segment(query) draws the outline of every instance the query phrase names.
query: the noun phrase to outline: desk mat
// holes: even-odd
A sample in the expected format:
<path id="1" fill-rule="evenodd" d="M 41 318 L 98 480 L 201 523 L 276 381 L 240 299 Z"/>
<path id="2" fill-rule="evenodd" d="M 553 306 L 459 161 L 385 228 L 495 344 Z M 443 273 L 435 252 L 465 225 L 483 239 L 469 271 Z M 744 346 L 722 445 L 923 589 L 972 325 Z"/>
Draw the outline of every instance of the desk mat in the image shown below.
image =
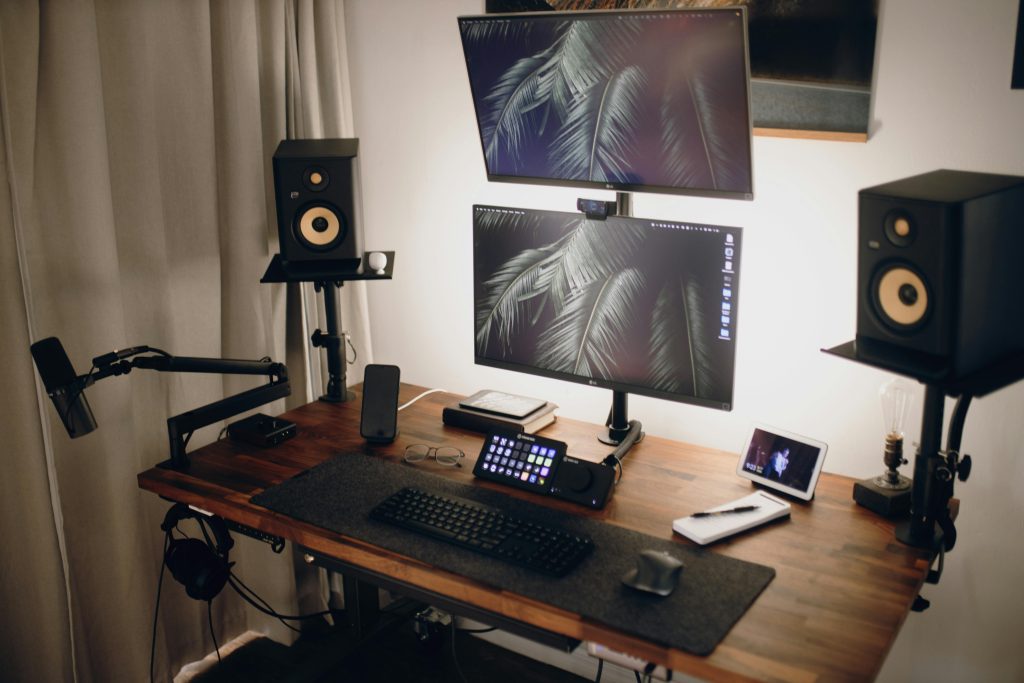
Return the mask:
<path id="1" fill-rule="evenodd" d="M 773 568 L 736 559 L 523 501 L 496 491 L 457 482 L 426 472 L 433 464 L 412 465 L 387 462 L 366 454 L 342 454 L 252 497 L 252 503 L 352 538 L 358 539 L 499 588 L 572 612 L 650 641 L 700 655 L 709 654 L 775 576 Z M 592 536 L 596 547 L 576 570 L 561 578 L 553 578 L 369 518 L 368 512 L 385 497 L 406 486 L 465 498 Z M 667 599 L 623 586 L 620 578 L 636 565 L 637 554 L 645 549 L 667 550 L 685 563 L 676 590 Z"/>

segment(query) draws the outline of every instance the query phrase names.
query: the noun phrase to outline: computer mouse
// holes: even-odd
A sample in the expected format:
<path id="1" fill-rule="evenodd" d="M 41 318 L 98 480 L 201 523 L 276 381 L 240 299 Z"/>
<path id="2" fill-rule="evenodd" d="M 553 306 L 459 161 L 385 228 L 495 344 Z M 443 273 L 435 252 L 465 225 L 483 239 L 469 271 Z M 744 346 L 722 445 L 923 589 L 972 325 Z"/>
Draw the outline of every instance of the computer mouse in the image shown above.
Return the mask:
<path id="1" fill-rule="evenodd" d="M 683 562 L 666 551 L 648 549 L 640 552 L 637 557 L 637 564 L 635 568 L 628 571 L 622 578 L 623 583 L 633 588 L 663 596 L 667 596 L 671 594 L 677 584 L 679 576 L 684 566 Z"/>

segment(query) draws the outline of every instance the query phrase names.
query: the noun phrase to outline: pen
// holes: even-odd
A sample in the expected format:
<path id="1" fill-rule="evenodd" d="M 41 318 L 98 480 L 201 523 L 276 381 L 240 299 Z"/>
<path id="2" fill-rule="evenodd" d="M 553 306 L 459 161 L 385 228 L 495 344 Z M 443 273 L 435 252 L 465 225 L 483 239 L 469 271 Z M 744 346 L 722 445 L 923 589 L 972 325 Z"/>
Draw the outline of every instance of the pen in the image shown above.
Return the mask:
<path id="1" fill-rule="evenodd" d="M 691 518 L 699 518 L 722 515 L 728 514 L 748 512 L 756 510 L 760 507 L 756 505 L 747 505 L 724 510 L 692 513 Z"/>

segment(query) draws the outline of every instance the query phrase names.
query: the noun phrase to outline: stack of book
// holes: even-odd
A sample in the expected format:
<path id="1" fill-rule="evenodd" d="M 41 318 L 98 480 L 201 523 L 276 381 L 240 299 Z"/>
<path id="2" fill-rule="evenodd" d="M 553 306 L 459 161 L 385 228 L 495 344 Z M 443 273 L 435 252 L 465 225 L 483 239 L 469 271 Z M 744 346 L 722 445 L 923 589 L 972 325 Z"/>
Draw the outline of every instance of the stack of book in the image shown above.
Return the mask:
<path id="1" fill-rule="evenodd" d="M 497 429 L 515 430 L 524 433 L 534 433 L 554 422 L 557 405 L 551 402 L 490 390 L 483 390 L 466 399 L 463 399 L 444 408 L 442 415 L 443 422 L 447 425 L 484 433 L 488 433 Z"/>

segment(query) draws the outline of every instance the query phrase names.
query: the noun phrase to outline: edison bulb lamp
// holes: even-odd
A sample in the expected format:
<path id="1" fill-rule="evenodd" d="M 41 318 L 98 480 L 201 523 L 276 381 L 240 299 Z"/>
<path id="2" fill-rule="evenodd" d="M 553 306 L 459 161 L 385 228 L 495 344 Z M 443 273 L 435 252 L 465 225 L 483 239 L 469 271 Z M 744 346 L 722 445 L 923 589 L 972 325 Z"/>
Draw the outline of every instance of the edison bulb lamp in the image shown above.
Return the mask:
<path id="1" fill-rule="evenodd" d="M 911 480 L 899 474 L 898 468 L 907 462 L 903 455 L 905 432 L 916 389 L 914 384 L 900 377 L 886 382 L 880 387 L 879 394 L 881 403 L 884 432 L 884 451 L 883 460 L 887 470 L 878 477 L 859 481 L 854 484 L 853 497 L 857 503 L 883 516 L 896 517 L 909 514 L 911 505 Z"/>
<path id="2" fill-rule="evenodd" d="M 912 384 L 902 379 L 893 379 L 883 384 L 879 390 L 885 433 L 885 441 L 883 461 L 888 470 L 874 480 L 879 487 L 895 490 L 909 489 L 911 484 L 909 479 L 899 474 L 898 467 L 908 461 L 903 456 L 903 447 L 907 417 L 914 397 Z"/>

